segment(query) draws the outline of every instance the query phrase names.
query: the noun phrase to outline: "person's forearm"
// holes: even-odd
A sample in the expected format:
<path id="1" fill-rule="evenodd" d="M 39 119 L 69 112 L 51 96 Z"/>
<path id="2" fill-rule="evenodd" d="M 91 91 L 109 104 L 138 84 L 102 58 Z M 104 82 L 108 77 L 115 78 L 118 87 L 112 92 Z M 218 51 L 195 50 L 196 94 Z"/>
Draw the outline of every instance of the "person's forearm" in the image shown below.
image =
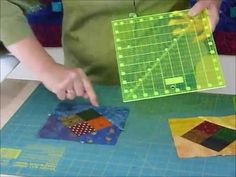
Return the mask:
<path id="1" fill-rule="evenodd" d="M 56 62 L 49 56 L 40 43 L 32 36 L 30 36 L 22 40 L 8 46 L 7 47 L 8 50 L 28 68 L 37 76 L 43 71 L 43 69 Z"/>

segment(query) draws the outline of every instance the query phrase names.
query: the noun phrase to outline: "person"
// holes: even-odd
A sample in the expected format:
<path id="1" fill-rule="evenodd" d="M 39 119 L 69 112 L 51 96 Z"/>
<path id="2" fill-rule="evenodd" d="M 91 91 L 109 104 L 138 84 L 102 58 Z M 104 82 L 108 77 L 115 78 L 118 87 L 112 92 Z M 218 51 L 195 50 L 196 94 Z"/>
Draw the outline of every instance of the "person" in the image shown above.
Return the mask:
<path id="1" fill-rule="evenodd" d="M 115 1 L 109 0 L 104 1 L 66 0 L 62 0 L 64 12 L 63 25 L 63 33 L 62 40 L 65 58 L 65 66 L 56 63 L 47 53 L 34 36 L 30 28 L 24 15 L 38 7 L 38 0 L 1 0 L 1 14 L 0 19 L 1 23 L 0 30 L 0 40 L 7 49 L 10 52 L 32 71 L 35 76 L 44 84 L 47 89 L 56 94 L 58 98 L 62 100 L 67 99 L 73 99 L 77 96 L 89 99 L 92 105 L 98 106 L 98 102 L 92 84 L 94 82 L 109 84 L 117 83 L 118 77 L 115 56 L 115 52 L 111 26 L 111 21 L 114 19 L 125 18 L 129 17 L 129 13 L 135 13 L 139 15 L 145 15 L 177 10 L 187 9 L 189 6 L 188 0 L 128 0 L 124 1 L 120 0 Z M 208 9 L 212 28 L 213 31 L 219 19 L 219 14 L 220 0 L 198 0 L 196 4 L 189 10 L 189 16 L 195 16 L 206 8 Z"/>

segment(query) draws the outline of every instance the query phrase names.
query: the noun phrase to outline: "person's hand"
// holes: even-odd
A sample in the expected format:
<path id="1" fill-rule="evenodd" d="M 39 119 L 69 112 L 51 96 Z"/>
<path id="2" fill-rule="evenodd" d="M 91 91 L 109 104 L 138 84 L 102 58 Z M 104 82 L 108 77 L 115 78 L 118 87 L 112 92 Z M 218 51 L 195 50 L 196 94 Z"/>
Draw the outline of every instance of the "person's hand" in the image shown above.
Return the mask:
<path id="1" fill-rule="evenodd" d="M 78 68 L 67 68 L 64 66 L 53 62 L 46 66 L 40 74 L 39 77 L 40 81 L 44 84 L 46 88 L 56 94 L 57 96 L 60 100 L 69 99 L 73 99 L 78 96 L 83 97 L 90 100 L 91 104 L 95 106 L 98 106 L 98 101 L 97 103 L 96 95 L 94 91 L 91 83 L 89 79 L 83 71 L 82 69 Z"/>
<path id="2" fill-rule="evenodd" d="M 198 1 L 189 11 L 187 15 L 180 15 L 181 12 L 177 12 L 173 13 L 175 18 L 174 18 L 169 21 L 169 25 L 176 25 L 176 27 L 173 31 L 173 35 L 176 36 L 182 35 L 188 33 L 197 33 L 197 36 L 193 38 L 192 42 L 195 42 L 205 40 L 208 35 L 212 32 L 213 32 L 219 20 L 219 9 L 221 0 L 198 0 Z M 209 16 L 211 25 L 211 28 L 206 27 L 206 25 L 207 21 L 205 20 L 200 16 L 194 17 L 207 8 Z"/>
<path id="3" fill-rule="evenodd" d="M 194 16 L 198 14 L 203 10 L 206 9 L 208 10 L 211 26 L 212 33 L 214 31 L 217 24 L 219 20 L 219 10 L 221 2 L 221 0 L 198 0 L 198 2 L 189 10 L 188 15 L 190 16 Z"/>
<path id="4" fill-rule="evenodd" d="M 81 69 L 77 68 L 66 68 L 65 66 L 55 63 L 51 56 L 47 53 L 43 47 L 37 40 L 34 36 L 29 36 L 22 39 L 12 44 L 7 46 L 7 49 L 27 67 L 31 70 L 34 75 L 45 85 L 45 87 L 57 95 L 58 98 L 62 100 L 67 99 L 74 99 L 77 95 L 89 99 L 92 105 L 98 106 L 96 95 L 94 91 L 91 83 L 85 73 Z"/>

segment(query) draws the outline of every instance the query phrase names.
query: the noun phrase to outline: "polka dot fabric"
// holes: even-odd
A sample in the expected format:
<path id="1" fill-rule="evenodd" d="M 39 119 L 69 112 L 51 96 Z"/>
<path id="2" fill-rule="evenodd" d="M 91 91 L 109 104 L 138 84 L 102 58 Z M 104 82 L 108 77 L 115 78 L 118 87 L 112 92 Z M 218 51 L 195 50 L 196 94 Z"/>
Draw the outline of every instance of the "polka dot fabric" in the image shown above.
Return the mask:
<path id="1" fill-rule="evenodd" d="M 96 130 L 86 122 L 81 122 L 79 123 L 69 127 L 74 134 L 78 136 L 79 136 L 95 132 Z"/>

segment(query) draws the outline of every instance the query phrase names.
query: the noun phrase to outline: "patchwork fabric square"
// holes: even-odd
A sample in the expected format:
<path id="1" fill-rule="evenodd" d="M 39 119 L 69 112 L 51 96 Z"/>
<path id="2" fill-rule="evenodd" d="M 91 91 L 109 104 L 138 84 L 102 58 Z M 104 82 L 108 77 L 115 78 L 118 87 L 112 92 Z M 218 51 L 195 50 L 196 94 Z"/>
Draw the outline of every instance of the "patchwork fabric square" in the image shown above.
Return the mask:
<path id="1" fill-rule="evenodd" d="M 124 128 L 126 120 L 128 116 L 129 110 L 123 107 L 94 107 L 90 104 L 86 104 L 72 103 L 63 102 L 58 105 L 53 113 L 49 117 L 47 121 L 44 126 L 40 129 L 38 133 L 38 137 L 42 138 L 53 139 L 60 139 L 72 141 L 76 141 L 81 143 L 96 144 L 100 144 L 113 145 L 117 143 L 120 134 Z"/>
<path id="2" fill-rule="evenodd" d="M 201 145 L 207 147 L 216 151 L 220 151 L 226 147 L 230 144 L 235 140 L 236 140 L 236 130 L 234 130 L 224 127 L 222 127 L 213 135 L 201 143 Z"/>
<path id="3" fill-rule="evenodd" d="M 231 143 L 236 139 L 235 135 L 236 131 L 228 128 L 223 127 L 219 125 L 212 123 L 208 121 L 204 121 L 198 125 L 183 135 L 181 136 L 189 140 L 202 145 L 206 147 L 216 151 L 220 151 L 230 144 Z"/>
<path id="4" fill-rule="evenodd" d="M 182 158 L 197 157 L 203 157 L 221 155 L 236 155 L 236 123 L 235 125 L 236 119 L 236 115 L 232 114 L 234 115 L 230 115 L 219 117 L 215 116 L 209 117 L 211 116 L 205 116 L 189 118 L 184 118 L 170 119 L 169 123 L 176 148 L 178 156 Z"/>

